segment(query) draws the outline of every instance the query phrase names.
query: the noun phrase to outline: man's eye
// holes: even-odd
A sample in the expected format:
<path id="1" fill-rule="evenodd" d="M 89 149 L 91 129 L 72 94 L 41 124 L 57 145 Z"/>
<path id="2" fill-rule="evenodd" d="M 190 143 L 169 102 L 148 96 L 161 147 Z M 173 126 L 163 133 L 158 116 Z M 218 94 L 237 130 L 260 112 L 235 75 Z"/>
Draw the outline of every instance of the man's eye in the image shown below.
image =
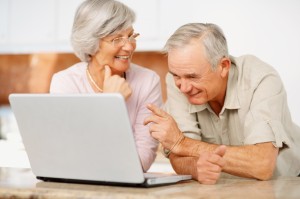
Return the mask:
<path id="1" fill-rule="evenodd" d="M 178 76 L 173 76 L 174 80 L 177 80 L 175 81 L 180 80 L 180 77 Z"/>
<path id="2" fill-rule="evenodd" d="M 188 75 L 187 78 L 192 79 L 197 78 L 197 76 L 192 74 L 190 75 Z"/>
<path id="3" fill-rule="evenodd" d="M 122 39 L 118 38 L 113 39 L 114 42 L 118 42 Z"/>

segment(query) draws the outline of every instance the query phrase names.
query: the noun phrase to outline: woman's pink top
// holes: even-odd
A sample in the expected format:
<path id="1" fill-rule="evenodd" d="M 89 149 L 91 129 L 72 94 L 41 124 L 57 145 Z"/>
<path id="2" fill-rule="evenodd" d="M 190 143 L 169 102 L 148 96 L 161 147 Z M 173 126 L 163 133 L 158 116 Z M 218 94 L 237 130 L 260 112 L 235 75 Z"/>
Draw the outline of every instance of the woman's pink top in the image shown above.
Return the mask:
<path id="1" fill-rule="evenodd" d="M 162 100 L 160 78 L 154 71 L 132 64 L 126 72 L 126 80 L 129 84 L 132 90 L 132 95 L 128 98 L 126 102 L 137 148 L 144 172 L 148 170 L 155 159 L 158 145 L 157 141 L 151 137 L 148 127 L 143 124 L 145 118 L 150 115 L 150 111 L 146 108 L 147 104 L 154 104 L 159 107 L 162 107 Z M 52 78 L 50 89 L 50 93 L 95 93 L 90 84 L 87 78 L 86 72 L 87 64 L 86 62 L 81 62 L 55 74 Z"/>

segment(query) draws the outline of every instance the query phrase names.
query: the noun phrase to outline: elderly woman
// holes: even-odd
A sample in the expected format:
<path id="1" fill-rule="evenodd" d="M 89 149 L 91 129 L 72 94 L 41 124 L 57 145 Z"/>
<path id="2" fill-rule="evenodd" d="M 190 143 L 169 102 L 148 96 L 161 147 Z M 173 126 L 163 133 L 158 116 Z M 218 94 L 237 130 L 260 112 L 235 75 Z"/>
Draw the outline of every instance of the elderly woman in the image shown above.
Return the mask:
<path id="1" fill-rule="evenodd" d="M 66 69 L 55 74 L 52 79 L 49 93 L 105 93 L 118 92 L 125 97 L 131 123 L 134 133 L 135 142 L 144 171 L 147 171 L 155 159 L 158 142 L 150 136 L 148 127 L 143 125 L 143 119 L 151 114 L 147 109 L 146 105 L 151 103 L 161 107 L 162 103 L 160 80 L 158 75 L 154 72 L 150 70 L 131 63 L 131 59 L 136 46 L 136 39 L 140 34 L 135 33 L 132 25 L 135 19 L 135 15 L 132 10 L 120 2 L 113 0 L 85 0 L 79 7 L 76 13 L 72 31 L 71 42 L 76 55 L 82 61 Z"/>

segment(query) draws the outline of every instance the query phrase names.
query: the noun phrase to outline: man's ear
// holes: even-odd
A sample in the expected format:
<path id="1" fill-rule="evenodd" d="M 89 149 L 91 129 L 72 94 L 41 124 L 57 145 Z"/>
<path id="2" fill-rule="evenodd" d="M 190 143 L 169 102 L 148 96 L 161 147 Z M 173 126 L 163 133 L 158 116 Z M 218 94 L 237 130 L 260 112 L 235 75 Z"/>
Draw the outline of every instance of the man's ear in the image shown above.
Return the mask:
<path id="1" fill-rule="evenodd" d="M 221 74 L 221 75 L 223 78 L 228 76 L 229 71 L 231 66 L 231 62 L 229 58 L 228 57 L 224 57 L 220 60 Z"/>

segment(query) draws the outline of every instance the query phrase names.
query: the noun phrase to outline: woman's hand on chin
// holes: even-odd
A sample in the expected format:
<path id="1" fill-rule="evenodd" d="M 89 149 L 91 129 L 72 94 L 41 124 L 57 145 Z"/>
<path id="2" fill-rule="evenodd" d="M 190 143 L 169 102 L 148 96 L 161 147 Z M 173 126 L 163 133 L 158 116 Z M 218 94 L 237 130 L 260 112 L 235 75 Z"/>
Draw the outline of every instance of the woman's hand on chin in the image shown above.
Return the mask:
<path id="1" fill-rule="evenodd" d="M 131 96 L 132 92 L 132 90 L 129 85 L 127 81 L 122 77 L 118 75 L 113 75 L 112 76 L 110 67 L 107 65 L 106 64 L 104 70 L 105 70 L 103 86 L 103 92 L 106 93 L 120 93 L 124 98 L 126 100 Z"/>

